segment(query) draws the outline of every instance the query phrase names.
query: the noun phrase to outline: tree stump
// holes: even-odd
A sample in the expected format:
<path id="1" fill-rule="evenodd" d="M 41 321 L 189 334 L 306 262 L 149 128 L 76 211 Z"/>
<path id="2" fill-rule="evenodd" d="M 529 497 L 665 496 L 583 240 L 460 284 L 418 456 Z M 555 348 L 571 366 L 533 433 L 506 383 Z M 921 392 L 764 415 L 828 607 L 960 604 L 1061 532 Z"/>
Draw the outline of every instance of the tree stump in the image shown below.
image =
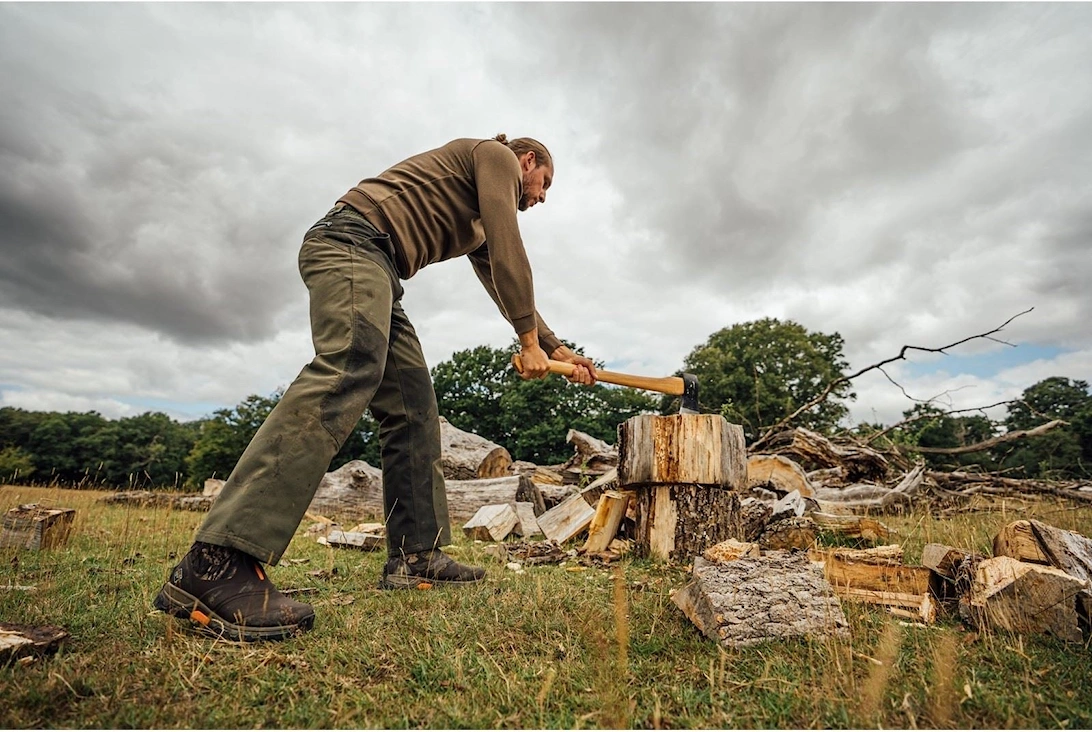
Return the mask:
<path id="1" fill-rule="evenodd" d="M 688 561 L 708 548 L 729 538 L 746 539 L 739 496 L 734 489 L 745 487 L 747 462 L 742 429 L 717 415 L 638 415 L 619 425 L 619 454 L 618 481 L 620 489 L 636 491 L 636 548 L 638 554 L 674 561 Z"/>

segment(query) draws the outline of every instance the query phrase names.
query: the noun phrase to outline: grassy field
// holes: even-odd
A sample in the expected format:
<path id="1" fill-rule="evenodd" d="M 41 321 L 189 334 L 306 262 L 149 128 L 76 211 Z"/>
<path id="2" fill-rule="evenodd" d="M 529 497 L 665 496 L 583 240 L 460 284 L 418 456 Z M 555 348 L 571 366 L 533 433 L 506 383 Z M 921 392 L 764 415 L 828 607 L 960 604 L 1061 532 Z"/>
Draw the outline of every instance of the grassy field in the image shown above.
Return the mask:
<path id="1" fill-rule="evenodd" d="M 0 490 L 0 511 L 28 501 L 79 509 L 68 547 L 40 553 L 0 549 L 0 621 L 62 625 L 73 636 L 58 655 L 0 668 L 0 728 L 168 728 L 870 728 L 874 727 L 1085 728 L 1092 726 L 1092 656 L 1087 645 L 1066 645 L 1049 638 L 973 632 L 952 618 L 928 628 L 905 626 L 878 610 L 845 604 L 852 631 L 849 641 L 775 642 L 743 650 L 724 650 L 702 636 L 670 601 L 669 591 L 685 583 L 685 570 L 634 559 L 608 569 L 562 566 L 532 567 L 517 575 L 485 552 L 487 545 L 458 541 L 452 555 L 490 568 L 488 582 L 468 589 L 386 593 L 374 589 L 384 556 L 324 548 L 300 530 L 272 578 L 282 588 L 316 587 L 307 600 L 318 607 L 315 631 L 278 644 L 236 645 L 196 636 L 151 607 L 151 600 L 203 517 L 199 513 L 103 506 L 96 492 L 4 486 Z M 1092 509 L 1012 502 L 940 520 L 921 513 L 887 520 L 899 530 L 910 563 L 931 540 L 987 552 L 993 535 L 1006 521 L 1032 517 L 1092 536 Z M 35 586 L 33 593 L 3 589 L 7 584 Z"/>

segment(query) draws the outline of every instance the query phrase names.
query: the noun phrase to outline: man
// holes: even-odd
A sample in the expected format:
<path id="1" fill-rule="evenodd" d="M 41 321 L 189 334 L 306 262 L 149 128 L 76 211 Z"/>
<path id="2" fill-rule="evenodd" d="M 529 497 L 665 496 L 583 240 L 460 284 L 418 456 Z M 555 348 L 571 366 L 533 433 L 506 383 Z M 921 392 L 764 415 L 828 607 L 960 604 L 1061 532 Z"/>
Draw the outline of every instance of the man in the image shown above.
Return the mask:
<path id="1" fill-rule="evenodd" d="M 480 582 L 485 570 L 456 563 L 439 549 L 451 541 L 440 455 L 440 432 L 435 394 L 419 341 L 400 304 L 401 282 L 432 263 L 467 254 L 479 279 L 519 337 L 524 378 L 546 377 L 548 356 L 577 366 L 571 382 L 594 384 L 594 363 L 562 345 L 535 310 L 532 277 L 515 214 L 545 201 L 555 173 L 552 158 L 544 145 L 528 137 L 511 141 L 501 134 L 492 140 L 460 139 L 406 160 L 352 188 L 306 233 L 299 257 L 300 272 L 309 291 L 312 338 L 316 354 L 283 395 L 240 458 L 185 558 L 176 566 L 154 602 L 158 609 L 190 620 L 207 632 L 241 641 L 283 638 L 313 627 L 314 609 L 281 594 L 266 576 L 262 564 L 276 564 L 292 538 L 330 462 L 367 408 L 379 423 L 389 556 L 378 586 L 387 589 Z"/>

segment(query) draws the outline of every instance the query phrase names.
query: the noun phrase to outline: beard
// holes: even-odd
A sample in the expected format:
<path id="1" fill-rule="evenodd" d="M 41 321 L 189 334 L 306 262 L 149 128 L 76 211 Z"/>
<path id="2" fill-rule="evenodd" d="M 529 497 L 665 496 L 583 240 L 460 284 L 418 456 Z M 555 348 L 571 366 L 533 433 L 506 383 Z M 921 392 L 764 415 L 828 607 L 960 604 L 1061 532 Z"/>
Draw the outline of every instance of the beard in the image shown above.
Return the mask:
<path id="1" fill-rule="evenodd" d="M 529 207 L 529 198 L 526 193 L 523 193 L 518 203 L 518 211 L 526 211 Z"/>

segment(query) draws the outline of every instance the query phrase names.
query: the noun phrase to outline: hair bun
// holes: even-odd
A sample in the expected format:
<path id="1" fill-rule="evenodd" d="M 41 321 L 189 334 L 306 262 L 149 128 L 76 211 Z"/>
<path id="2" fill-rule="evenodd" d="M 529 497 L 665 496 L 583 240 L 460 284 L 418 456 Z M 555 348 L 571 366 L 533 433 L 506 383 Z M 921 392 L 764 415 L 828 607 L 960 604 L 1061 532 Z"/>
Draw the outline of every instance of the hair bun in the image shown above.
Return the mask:
<path id="1" fill-rule="evenodd" d="M 508 140 L 507 135 L 503 133 L 499 133 L 493 139 L 503 144 L 507 144 Z"/>

